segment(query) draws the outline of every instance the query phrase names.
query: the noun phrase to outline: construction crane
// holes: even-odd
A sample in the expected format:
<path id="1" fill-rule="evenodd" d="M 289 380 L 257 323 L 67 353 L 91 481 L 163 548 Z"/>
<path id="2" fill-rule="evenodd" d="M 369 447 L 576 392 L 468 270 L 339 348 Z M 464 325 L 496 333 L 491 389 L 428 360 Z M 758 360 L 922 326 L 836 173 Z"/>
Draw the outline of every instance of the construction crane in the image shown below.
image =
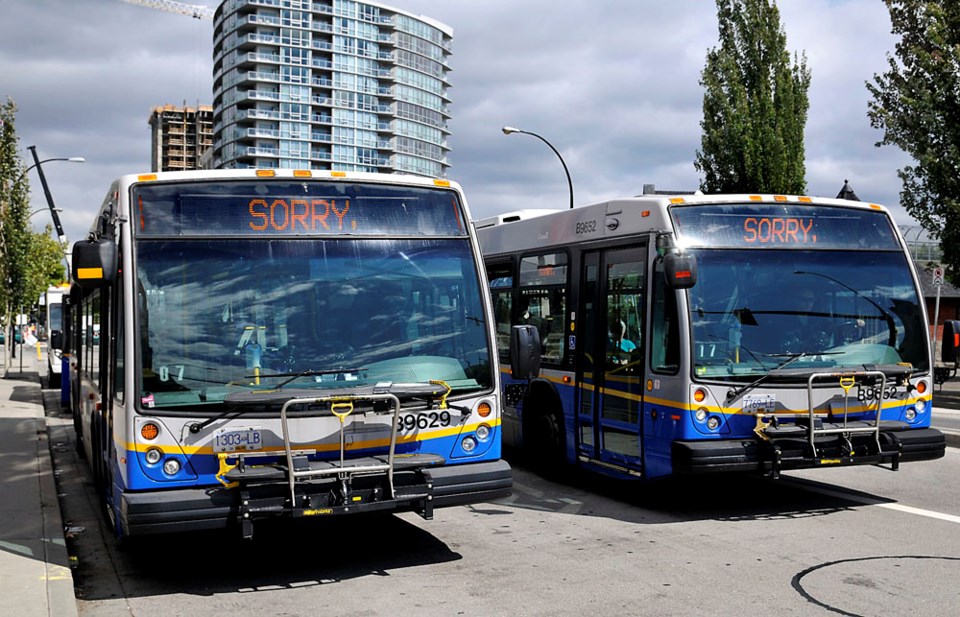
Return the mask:
<path id="1" fill-rule="evenodd" d="M 168 0 L 121 0 L 128 3 L 180 14 L 191 16 L 197 19 L 205 19 L 212 20 L 215 13 L 215 9 L 201 5 L 194 5 Z"/>

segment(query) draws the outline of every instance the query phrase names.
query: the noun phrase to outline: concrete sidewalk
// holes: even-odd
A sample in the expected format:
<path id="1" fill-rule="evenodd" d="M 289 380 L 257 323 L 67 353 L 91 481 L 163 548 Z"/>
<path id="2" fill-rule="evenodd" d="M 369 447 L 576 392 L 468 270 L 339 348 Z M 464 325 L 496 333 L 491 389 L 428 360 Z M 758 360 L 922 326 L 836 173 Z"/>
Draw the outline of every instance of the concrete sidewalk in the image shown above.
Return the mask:
<path id="1" fill-rule="evenodd" d="M 74 617 L 78 612 L 50 452 L 37 363 L 34 353 L 24 353 L 22 373 L 18 357 L 12 369 L 0 378 L 0 470 L 0 545 L 0 617 Z"/>

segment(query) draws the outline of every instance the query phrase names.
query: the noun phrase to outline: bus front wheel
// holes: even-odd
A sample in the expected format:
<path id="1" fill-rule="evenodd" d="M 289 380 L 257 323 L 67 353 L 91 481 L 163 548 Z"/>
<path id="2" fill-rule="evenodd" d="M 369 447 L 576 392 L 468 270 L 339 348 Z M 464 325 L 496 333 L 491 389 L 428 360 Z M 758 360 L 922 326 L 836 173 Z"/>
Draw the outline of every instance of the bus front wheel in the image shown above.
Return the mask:
<path id="1" fill-rule="evenodd" d="M 560 470 L 566 463 L 565 435 L 562 417 L 558 406 L 550 405 L 529 405 L 529 400 L 524 404 L 525 414 L 523 442 L 532 464 L 540 470 L 549 474 Z"/>

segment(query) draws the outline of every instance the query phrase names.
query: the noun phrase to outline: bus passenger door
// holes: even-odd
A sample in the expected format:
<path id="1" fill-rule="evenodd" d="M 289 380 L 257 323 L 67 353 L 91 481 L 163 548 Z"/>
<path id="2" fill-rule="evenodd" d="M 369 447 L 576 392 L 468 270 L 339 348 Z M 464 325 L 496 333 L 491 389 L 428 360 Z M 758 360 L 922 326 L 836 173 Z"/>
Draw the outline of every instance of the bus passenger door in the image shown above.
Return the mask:
<path id="1" fill-rule="evenodd" d="M 581 274 L 581 299 L 578 339 L 585 342 L 578 346 L 578 366 L 577 383 L 578 399 L 577 421 L 579 456 L 642 473 L 642 441 L 640 415 L 642 401 L 644 308 L 645 302 L 647 246 L 620 249 L 609 249 L 584 253 Z"/>

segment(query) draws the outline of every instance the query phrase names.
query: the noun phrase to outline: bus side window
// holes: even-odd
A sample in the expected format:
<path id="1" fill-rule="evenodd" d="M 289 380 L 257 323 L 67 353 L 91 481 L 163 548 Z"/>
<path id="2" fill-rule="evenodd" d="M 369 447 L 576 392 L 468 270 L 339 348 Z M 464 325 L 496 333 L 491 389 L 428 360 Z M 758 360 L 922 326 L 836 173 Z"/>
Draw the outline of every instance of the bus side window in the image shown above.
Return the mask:
<path id="1" fill-rule="evenodd" d="M 680 354 L 679 333 L 676 297 L 677 292 L 666 285 L 662 261 L 658 261 L 654 278 L 654 290 L 651 321 L 652 338 L 651 343 L 651 367 L 653 371 L 676 374 L 679 369 Z"/>
<path id="2" fill-rule="evenodd" d="M 541 339 L 542 359 L 544 364 L 557 365 L 563 363 L 565 348 L 566 291 L 568 262 L 566 253 L 558 252 L 523 257 L 520 262 L 518 308 L 517 324 L 536 325 Z"/>
<path id="3" fill-rule="evenodd" d="M 100 380 L 100 312 L 100 292 L 98 289 L 83 300 L 83 310 L 85 334 L 85 372 L 87 376 L 95 385 L 99 386 Z"/>
<path id="4" fill-rule="evenodd" d="M 113 365 L 111 381 L 115 399 L 122 404 L 124 400 L 124 325 L 126 317 L 126 311 L 123 302 L 124 295 L 122 277 L 118 277 L 110 292 L 113 296 L 112 300 L 115 338 L 114 343 L 114 353 L 115 361 Z M 123 271 L 122 257 L 118 263 L 119 270 Z M 122 251 L 117 252 L 122 255 Z"/>
<path id="5" fill-rule="evenodd" d="M 564 345 L 564 339 L 563 335 L 565 312 L 565 288 L 524 288 L 521 292 L 519 303 L 519 312 L 518 323 L 524 325 L 532 325 L 537 328 L 541 343 L 542 359 L 545 364 L 559 364 L 563 361 Z"/>
<path id="6" fill-rule="evenodd" d="M 494 316 L 496 328 L 496 342 L 498 354 L 501 359 L 508 360 L 510 347 L 512 304 L 514 278 L 512 264 L 508 263 L 487 265 L 487 273 L 491 291 L 491 296 L 494 309 Z"/>

